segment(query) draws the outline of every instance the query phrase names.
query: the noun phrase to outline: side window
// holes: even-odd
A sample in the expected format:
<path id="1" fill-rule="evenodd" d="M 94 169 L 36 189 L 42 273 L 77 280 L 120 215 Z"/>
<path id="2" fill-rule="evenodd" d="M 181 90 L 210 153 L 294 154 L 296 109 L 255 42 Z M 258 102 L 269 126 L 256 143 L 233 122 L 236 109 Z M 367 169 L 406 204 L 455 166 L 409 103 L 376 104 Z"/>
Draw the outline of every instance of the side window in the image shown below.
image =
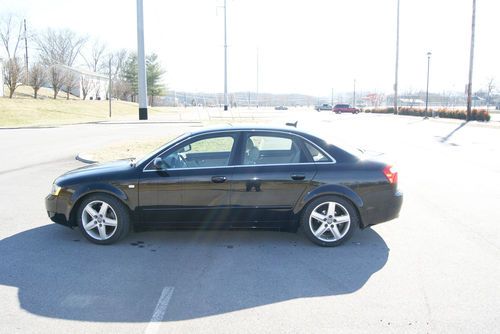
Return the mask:
<path id="1" fill-rule="evenodd" d="M 306 149 L 308 150 L 314 161 L 315 162 L 330 162 L 331 160 L 327 157 L 320 151 L 315 147 L 309 143 L 307 142 L 305 142 Z"/>
<path id="2" fill-rule="evenodd" d="M 244 165 L 282 164 L 297 163 L 304 162 L 304 158 L 299 147 L 291 138 L 275 136 L 252 135 L 247 138 L 243 162 Z"/>
<path id="3" fill-rule="evenodd" d="M 221 136 L 217 137 L 206 138 L 193 141 L 174 151 L 163 155 L 161 157 L 166 168 L 170 169 L 185 168 L 216 167 L 227 166 L 229 163 L 230 156 L 234 142 L 234 138 L 230 136 Z"/>

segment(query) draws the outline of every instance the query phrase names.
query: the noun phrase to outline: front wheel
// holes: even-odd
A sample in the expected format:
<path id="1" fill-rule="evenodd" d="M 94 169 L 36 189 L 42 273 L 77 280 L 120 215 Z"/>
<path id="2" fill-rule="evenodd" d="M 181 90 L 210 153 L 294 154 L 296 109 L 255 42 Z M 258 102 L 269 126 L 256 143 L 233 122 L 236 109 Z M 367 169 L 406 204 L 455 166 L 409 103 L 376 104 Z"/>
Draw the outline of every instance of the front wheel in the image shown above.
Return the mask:
<path id="1" fill-rule="evenodd" d="M 128 211 L 124 204 L 117 199 L 109 195 L 103 194 L 95 194 L 89 196 L 84 199 L 79 207 L 77 215 L 78 224 L 85 238 L 94 243 L 99 244 L 111 244 L 117 241 L 123 237 L 128 233 L 130 224 L 130 219 Z"/>
<path id="2" fill-rule="evenodd" d="M 329 247 L 338 246 L 350 238 L 359 224 L 359 220 L 357 212 L 352 204 L 347 200 L 341 197 L 335 196 L 325 196 L 311 202 L 306 208 L 302 217 L 302 226 L 307 237 L 314 243 L 321 246 Z"/>

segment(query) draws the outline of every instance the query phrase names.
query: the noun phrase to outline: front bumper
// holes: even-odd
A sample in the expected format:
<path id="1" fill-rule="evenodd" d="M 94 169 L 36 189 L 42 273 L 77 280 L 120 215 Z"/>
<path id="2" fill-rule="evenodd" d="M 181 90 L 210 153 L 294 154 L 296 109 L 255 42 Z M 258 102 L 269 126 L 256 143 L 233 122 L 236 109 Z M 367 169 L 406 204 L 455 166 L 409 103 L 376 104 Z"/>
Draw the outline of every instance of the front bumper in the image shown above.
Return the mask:
<path id="1" fill-rule="evenodd" d="M 71 227 L 72 226 L 66 217 L 63 213 L 58 212 L 58 196 L 57 196 L 50 194 L 45 198 L 45 204 L 48 216 L 54 222 L 62 225 Z"/>

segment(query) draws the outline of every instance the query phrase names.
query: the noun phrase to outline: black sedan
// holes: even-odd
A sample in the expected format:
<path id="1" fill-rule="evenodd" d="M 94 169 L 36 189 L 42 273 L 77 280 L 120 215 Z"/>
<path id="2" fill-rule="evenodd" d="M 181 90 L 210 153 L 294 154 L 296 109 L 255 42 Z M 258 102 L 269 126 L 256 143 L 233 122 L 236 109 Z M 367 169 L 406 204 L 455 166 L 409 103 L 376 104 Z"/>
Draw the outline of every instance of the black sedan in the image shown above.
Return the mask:
<path id="1" fill-rule="evenodd" d="M 97 164 L 71 171 L 57 178 L 45 201 L 49 217 L 56 223 L 72 227 L 78 226 L 87 239 L 97 244 L 110 244 L 124 237 L 133 226 L 166 226 L 178 228 L 265 228 L 295 231 L 301 226 L 311 241 L 322 246 L 336 246 L 347 240 L 355 230 L 396 218 L 402 205 L 402 195 L 397 188 L 397 172 L 390 166 L 379 162 L 366 160 L 312 135 L 290 128 L 229 127 L 184 134 L 141 160 L 124 160 L 103 164 Z"/>

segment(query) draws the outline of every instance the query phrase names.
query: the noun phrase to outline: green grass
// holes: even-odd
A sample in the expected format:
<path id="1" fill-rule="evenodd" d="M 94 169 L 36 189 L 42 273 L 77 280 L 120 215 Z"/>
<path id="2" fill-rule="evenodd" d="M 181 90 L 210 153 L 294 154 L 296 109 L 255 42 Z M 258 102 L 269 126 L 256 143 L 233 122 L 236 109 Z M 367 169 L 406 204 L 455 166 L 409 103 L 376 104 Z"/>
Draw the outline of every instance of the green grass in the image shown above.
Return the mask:
<path id="1" fill-rule="evenodd" d="M 68 101 L 65 93 L 59 94 L 55 101 L 52 97 L 52 90 L 43 87 L 39 92 L 39 99 L 32 98 L 33 91 L 30 87 L 22 86 L 18 87 L 13 98 L 4 97 L 0 98 L 0 127 L 18 127 L 55 125 L 101 121 L 109 120 L 109 106 L 108 101 L 104 100 L 98 101 L 82 100 L 71 95 Z M 134 103 L 122 101 L 112 101 L 112 120 L 136 120 L 138 117 L 138 105 Z M 148 108 L 151 116 L 168 113 L 160 108 Z M 3 91 L 7 93 L 7 88 Z"/>

